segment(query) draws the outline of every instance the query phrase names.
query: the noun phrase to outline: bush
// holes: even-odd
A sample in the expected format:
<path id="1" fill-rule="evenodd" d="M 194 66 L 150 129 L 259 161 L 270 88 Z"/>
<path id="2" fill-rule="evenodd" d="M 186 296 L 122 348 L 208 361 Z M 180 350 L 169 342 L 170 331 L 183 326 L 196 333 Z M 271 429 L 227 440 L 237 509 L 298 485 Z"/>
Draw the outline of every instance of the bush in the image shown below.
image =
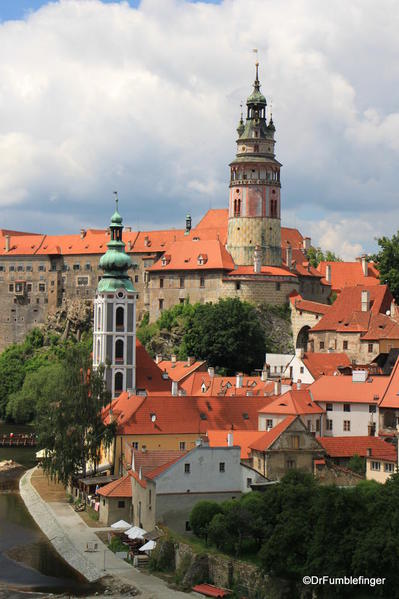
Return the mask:
<path id="1" fill-rule="evenodd" d="M 210 523 L 215 515 L 221 512 L 221 508 L 219 504 L 209 501 L 199 501 L 194 507 L 190 515 L 190 526 L 194 533 L 199 537 L 203 538 L 207 541 Z"/>

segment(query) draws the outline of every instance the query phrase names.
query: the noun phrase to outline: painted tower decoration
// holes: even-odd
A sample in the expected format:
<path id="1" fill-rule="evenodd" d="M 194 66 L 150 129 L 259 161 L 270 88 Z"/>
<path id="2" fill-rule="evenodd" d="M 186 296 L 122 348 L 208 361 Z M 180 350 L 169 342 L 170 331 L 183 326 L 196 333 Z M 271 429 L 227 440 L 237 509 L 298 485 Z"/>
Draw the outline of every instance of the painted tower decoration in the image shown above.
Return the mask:
<path id="1" fill-rule="evenodd" d="M 227 248 L 237 265 L 253 265 L 255 248 L 261 253 L 261 265 L 281 266 L 280 179 L 280 164 L 275 158 L 274 141 L 275 128 L 271 117 L 267 124 L 266 111 L 267 102 L 260 90 L 258 71 L 259 63 L 256 61 L 256 75 L 253 92 L 247 99 L 247 115 L 245 123 L 242 114 L 237 130 L 238 134 L 236 159 L 230 164 L 231 173 L 230 186 L 228 232 Z"/>
<path id="2" fill-rule="evenodd" d="M 93 367 L 97 368 L 102 363 L 105 367 L 105 378 L 108 388 L 114 397 L 127 390 L 135 390 L 136 382 L 136 373 L 135 369 L 136 359 L 135 353 L 136 343 L 136 302 L 137 294 L 127 270 L 132 267 L 131 259 L 125 252 L 125 244 L 122 239 L 122 232 L 123 228 L 122 219 L 118 211 L 118 201 L 116 197 L 116 209 L 111 219 L 110 226 L 110 240 L 107 244 L 108 250 L 101 258 L 99 265 L 103 273 L 98 285 L 94 302 L 93 362 Z"/>

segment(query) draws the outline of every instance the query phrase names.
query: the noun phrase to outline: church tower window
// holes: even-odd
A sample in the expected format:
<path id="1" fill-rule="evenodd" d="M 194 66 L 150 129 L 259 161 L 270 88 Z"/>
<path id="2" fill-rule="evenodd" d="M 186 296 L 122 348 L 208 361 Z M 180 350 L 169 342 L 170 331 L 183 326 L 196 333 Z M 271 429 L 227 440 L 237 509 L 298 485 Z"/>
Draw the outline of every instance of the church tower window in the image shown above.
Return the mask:
<path id="1" fill-rule="evenodd" d="M 120 306 L 116 308 L 116 329 L 119 330 L 123 330 L 124 326 L 124 308 Z"/>

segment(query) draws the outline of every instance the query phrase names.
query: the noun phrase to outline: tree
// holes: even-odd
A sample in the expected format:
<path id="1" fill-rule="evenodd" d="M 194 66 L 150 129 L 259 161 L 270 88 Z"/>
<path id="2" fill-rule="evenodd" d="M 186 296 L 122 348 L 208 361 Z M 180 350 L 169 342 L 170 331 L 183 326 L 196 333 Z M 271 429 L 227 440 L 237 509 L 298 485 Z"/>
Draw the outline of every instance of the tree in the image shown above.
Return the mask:
<path id="1" fill-rule="evenodd" d="M 383 236 L 377 240 L 380 251 L 371 258 L 375 262 L 379 272 L 381 282 L 387 284 L 396 301 L 399 302 L 399 231 L 390 238 Z"/>
<path id="2" fill-rule="evenodd" d="M 328 250 L 325 252 L 319 247 L 315 247 L 311 246 L 307 251 L 307 256 L 310 263 L 314 268 L 317 268 L 318 264 L 323 261 L 332 262 L 340 262 L 343 260 L 334 253 Z"/>
<path id="3" fill-rule="evenodd" d="M 351 458 L 348 463 L 348 468 L 354 472 L 361 475 L 364 475 L 366 471 L 366 464 L 365 459 L 356 454 L 354 454 Z"/>
<path id="4" fill-rule="evenodd" d="M 265 335 L 262 329 L 254 307 L 248 303 L 235 298 L 230 299 L 221 299 L 215 304 L 208 303 L 196 305 L 196 309 L 188 319 L 182 349 L 186 355 L 192 355 L 207 361 L 209 365 L 225 369 L 229 374 L 241 370 L 248 373 L 263 366 L 265 353 L 267 349 Z"/>
<path id="5" fill-rule="evenodd" d="M 101 445 L 108 446 L 114 435 L 114 425 L 104 425 L 101 415 L 101 410 L 112 399 L 106 387 L 102 370 L 92 371 L 90 354 L 85 346 L 78 344 L 67 349 L 65 356 L 60 363 L 61 367 L 58 380 L 53 379 L 40 396 L 37 409 L 36 427 L 39 445 L 46 450 L 43 466 L 44 471 L 66 485 L 73 476 L 79 473 L 85 476 L 88 463 L 94 467 L 99 463 Z"/>
<path id="6" fill-rule="evenodd" d="M 222 511 L 220 505 L 215 502 L 203 500 L 197 503 L 191 512 L 190 517 L 190 526 L 196 536 L 204 538 L 207 543 L 207 541 L 210 523 L 215 515 L 220 513 Z"/>

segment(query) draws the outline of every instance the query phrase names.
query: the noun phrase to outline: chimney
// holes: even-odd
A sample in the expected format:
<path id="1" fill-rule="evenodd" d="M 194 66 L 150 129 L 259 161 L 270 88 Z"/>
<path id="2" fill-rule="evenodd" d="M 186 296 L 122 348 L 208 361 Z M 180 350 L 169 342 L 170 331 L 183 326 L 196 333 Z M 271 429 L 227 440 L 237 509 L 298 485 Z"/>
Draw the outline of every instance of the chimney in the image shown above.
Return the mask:
<path id="1" fill-rule="evenodd" d="M 208 374 L 212 379 L 214 376 L 215 372 L 214 367 L 208 367 Z"/>
<path id="2" fill-rule="evenodd" d="M 311 245 L 311 239 L 310 237 L 306 237 L 304 238 L 303 239 L 303 247 L 304 251 L 308 251 L 310 249 Z"/>
<path id="3" fill-rule="evenodd" d="M 233 445 L 233 433 L 231 430 L 227 435 L 227 445 L 228 447 L 232 447 Z"/>
<path id="4" fill-rule="evenodd" d="M 280 379 L 274 382 L 274 395 L 280 395 L 281 393 L 281 381 Z"/>
<path id="5" fill-rule="evenodd" d="M 192 366 L 195 362 L 195 358 L 193 356 L 189 356 L 187 359 L 187 366 Z"/>
<path id="6" fill-rule="evenodd" d="M 130 252 L 132 249 L 132 244 L 131 240 L 128 240 L 127 243 L 127 250 Z"/>
<path id="7" fill-rule="evenodd" d="M 139 478 L 141 481 L 143 477 L 142 476 L 142 468 L 140 465 L 139 472 Z"/>
<path id="8" fill-rule="evenodd" d="M 366 453 L 367 453 L 367 457 L 371 457 L 372 453 L 372 449 L 371 448 L 367 448 Z"/>
<path id="9" fill-rule="evenodd" d="M 262 254 L 261 249 L 259 245 L 258 244 L 255 248 L 253 257 L 254 263 L 254 273 L 258 275 L 261 271 L 261 266 Z"/>
<path id="10" fill-rule="evenodd" d="M 146 236 L 144 238 L 144 243 L 145 247 L 148 247 L 149 245 L 149 238 L 150 237 Z"/>
<path id="11" fill-rule="evenodd" d="M 171 357 L 171 361 L 172 363 L 176 363 L 177 359 L 176 355 L 174 354 L 172 354 Z"/>
<path id="12" fill-rule="evenodd" d="M 171 392 L 172 396 L 178 396 L 178 383 L 176 381 L 172 381 L 172 383 Z"/>
<path id="13" fill-rule="evenodd" d="M 362 255 L 361 257 L 361 261 L 363 274 L 366 278 L 368 275 L 368 260 L 366 255 Z"/>
<path id="14" fill-rule="evenodd" d="M 288 245 L 286 249 L 286 265 L 291 271 L 292 265 L 292 249 L 291 245 Z"/>
<path id="15" fill-rule="evenodd" d="M 301 387 L 302 383 L 301 379 L 298 379 L 297 382 L 297 390 L 301 390 Z"/>
<path id="16" fill-rule="evenodd" d="M 80 238 L 83 239 L 86 235 L 86 230 L 83 228 L 81 228 L 80 231 Z"/>
<path id="17" fill-rule="evenodd" d="M 162 361 L 162 356 L 161 354 L 157 354 L 156 356 L 155 363 L 158 364 Z"/>
<path id="18" fill-rule="evenodd" d="M 191 216 L 192 215 L 188 214 L 186 216 L 186 224 L 185 235 L 188 235 L 192 227 L 192 221 Z"/>
<path id="19" fill-rule="evenodd" d="M 302 359 L 304 356 L 304 349 L 302 348 L 296 348 L 295 353 L 296 357 Z"/>
<path id="20" fill-rule="evenodd" d="M 237 373 L 236 378 L 236 388 L 242 388 L 243 384 L 243 374 L 241 373 Z"/>
<path id="21" fill-rule="evenodd" d="M 10 235 L 5 235 L 5 251 L 8 252 L 10 251 Z"/>
<path id="22" fill-rule="evenodd" d="M 327 282 L 330 283 L 331 283 L 331 266 L 332 265 L 328 264 L 326 266 L 326 273 L 325 277 Z"/>
<path id="23" fill-rule="evenodd" d="M 263 370 L 261 372 L 261 380 L 262 382 L 266 382 L 267 380 L 267 374 L 268 374 L 266 365 L 265 363 Z"/>
<path id="24" fill-rule="evenodd" d="M 368 312 L 370 309 L 370 295 L 368 290 L 362 290 L 361 293 L 361 311 L 364 312 Z"/>
<path id="25" fill-rule="evenodd" d="M 391 318 L 395 318 L 396 312 L 396 307 L 395 300 L 392 300 L 390 307 L 390 314 Z"/>
<path id="26" fill-rule="evenodd" d="M 125 232 L 131 232 L 132 228 L 131 230 L 131 226 L 126 226 L 125 228 Z"/>

